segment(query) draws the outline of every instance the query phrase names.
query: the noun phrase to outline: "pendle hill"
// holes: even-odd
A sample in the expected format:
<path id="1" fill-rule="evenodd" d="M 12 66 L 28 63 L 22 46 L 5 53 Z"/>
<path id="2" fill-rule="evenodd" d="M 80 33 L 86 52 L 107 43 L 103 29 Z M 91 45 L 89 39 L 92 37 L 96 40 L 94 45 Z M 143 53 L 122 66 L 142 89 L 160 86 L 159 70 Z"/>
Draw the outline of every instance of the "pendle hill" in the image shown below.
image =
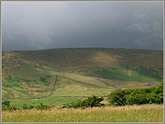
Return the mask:
<path id="1" fill-rule="evenodd" d="M 42 101 L 44 103 L 57 105 L 69 103 L 81 98 L 93 95 L 100 96 L 105 96 L 109 94 L 113 91 L 117 89 L 138 88 L 149 87 L 155 85 L 163 80 L 163 50 L 152 50 L 132 49 L 110 48 L 60 48 L 58 49 L 32 50 L 4 51 L 2 53 L 2 99 L 7 99 L 11 101 L 11 103 L 21 105 L 25 103 L 33 104 L 37 104 Z"/>

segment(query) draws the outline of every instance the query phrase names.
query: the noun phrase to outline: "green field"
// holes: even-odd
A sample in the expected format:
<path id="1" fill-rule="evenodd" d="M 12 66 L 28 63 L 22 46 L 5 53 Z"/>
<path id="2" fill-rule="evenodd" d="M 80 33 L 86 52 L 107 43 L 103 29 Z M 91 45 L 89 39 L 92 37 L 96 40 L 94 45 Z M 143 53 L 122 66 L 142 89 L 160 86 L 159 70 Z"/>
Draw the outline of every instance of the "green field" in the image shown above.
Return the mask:
<path id="1" fill-rule="evenodd" d="M 100 48 L 72 48 L 68 49 L 54 49 L 40 50 L 18 51 L 2 51 L 2 100 L 10 100 L 12 105 L 13 104 L 20 106 L 26 103 L 35 105 L 41 102 L 53 105 L 57 105 L 69 103 L 82 98 L 93 95 L 100 96 L 106 96 L 115 90 L 119 88 L 123 89 L 132 88 L 138 88 L 149 87 L 158 83 L 162 80 L 163 66 L 162 60 L 163 58 L 163 54 L 162 50 L 154 50 L 122 49 Z"/>
<path id="2" fill-rule="evenodd" d="M 161 75 L 155 70 L 153 68 L 149 68 L 141 66 L 137 66 L 129 67 L 128 65 L 128 68 L 120 67 L 112 67 L 112 69 L 110 70 L 98 70 L 93 73 L 101 77 L 105 78 L 114 79 L 114 80 L 117 79 L 121 80 L 134 81 L 161 81 L 162 79 Z"/>
<path id="3" fill-rule="evenodd" d="M 104 107 L 80 109 L 59 109 L 55 108 L 48 110 L 34 110 L 36 109 L 28 110 L 18 110 L 13 112 L 7 111 L 3 111 L 2 114 L 2 122 L 163 122 L 163 105 L 135 105 L 134 106 L 130 106 L 110 107 Z"/>
<path id="4" fill-rule="evenodd" d="M 55 106 L 62 105 L 76 101 L 83 98 L 84 97 L 75 97 L 77 96 L 73 97 L 73 96 L 68 97 L 64 97 L 58 96 L 59 97 L 55 96 L 57 97 L 49 97 L 37 99 L 8 99 L 11 103 L 11 105 L 22 106 L 25 104 L 30 105 L 36 106 L 41 103 L 52 106 Z"/>

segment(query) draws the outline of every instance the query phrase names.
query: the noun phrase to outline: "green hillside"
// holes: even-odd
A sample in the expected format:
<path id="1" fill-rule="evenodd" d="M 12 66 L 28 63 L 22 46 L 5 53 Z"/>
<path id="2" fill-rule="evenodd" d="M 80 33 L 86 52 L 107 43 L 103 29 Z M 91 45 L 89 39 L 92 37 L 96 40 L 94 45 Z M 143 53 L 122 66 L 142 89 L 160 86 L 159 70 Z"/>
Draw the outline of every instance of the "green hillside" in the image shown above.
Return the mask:
<path id="1" fill-rule="evenodd" d="M 2 51 L 2 98 L 7 99 L 16 104 L 20 104 L 27 100 L 30 103 L 36 102 L 37 100 L 44 101 L 51 99 L 50 101 L 54 101 L 56 103 L 53 105 L 63 104 L 67 104 L 66 100 L 67 98 L 69 103 L 80 98 L 92 95 L 104 96 L 118 88 L 126 89 L 124 88 L 136 88 L 147 87 L 151 85 L 155 85 L 162 80 L 163 62 L 163 54 L 162 50 L 149 50 L 127 49 L 98 48 L 64 48 L 62 49 L 32 50 L 26 51 Z M 60 101 L 57 97 L 61 97 Z"/>

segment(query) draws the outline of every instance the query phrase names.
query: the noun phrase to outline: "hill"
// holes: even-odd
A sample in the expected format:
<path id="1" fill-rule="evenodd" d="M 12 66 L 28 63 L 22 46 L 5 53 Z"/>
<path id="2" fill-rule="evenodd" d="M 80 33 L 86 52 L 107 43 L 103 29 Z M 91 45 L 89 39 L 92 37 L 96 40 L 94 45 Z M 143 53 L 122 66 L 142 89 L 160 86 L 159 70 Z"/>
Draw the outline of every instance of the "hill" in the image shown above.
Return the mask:
<path id="1" fill-rule="evenodd" d="M 53 99 L 54 105 L 66 103 L 65 98 L 69 99 L 69 102 L 88 96 L 93 95 L 103 96 L 108 94 L 114 90 L 118 88 L 136 88 L 147 87 L 151 85 L 155 85 L 162 80 L 163 66 L 163 54 L 162 50 L 147 50 L 129 49 L 95 48 L 63 48 L 59 49 L 34 50 L 24 51 L 2 51 L 2 98 L 11 100 L 14 103 L 23 104 L 25 100 L 31 102 L 38 99 L 41 101 L 46 101 L 46 99 Z M 57 96 L 61 98 L 59 100 Z"/>

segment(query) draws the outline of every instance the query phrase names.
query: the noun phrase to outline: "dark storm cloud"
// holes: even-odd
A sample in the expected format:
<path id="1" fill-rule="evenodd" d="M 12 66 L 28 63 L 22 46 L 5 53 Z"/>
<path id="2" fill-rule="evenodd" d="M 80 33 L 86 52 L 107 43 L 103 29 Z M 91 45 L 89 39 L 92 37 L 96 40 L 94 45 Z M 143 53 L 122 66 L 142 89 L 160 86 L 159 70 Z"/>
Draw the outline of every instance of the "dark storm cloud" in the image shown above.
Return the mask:
<path id="1" fill-rule="evenodd" d="M 162 49 L 163 39 L 163 2 L 2 2 L 2 42 L 3 50 L 37 49 L 58 48 L 83 47 L 95 47 L 118 48 L 126 48 L 149 49 Z"/>

